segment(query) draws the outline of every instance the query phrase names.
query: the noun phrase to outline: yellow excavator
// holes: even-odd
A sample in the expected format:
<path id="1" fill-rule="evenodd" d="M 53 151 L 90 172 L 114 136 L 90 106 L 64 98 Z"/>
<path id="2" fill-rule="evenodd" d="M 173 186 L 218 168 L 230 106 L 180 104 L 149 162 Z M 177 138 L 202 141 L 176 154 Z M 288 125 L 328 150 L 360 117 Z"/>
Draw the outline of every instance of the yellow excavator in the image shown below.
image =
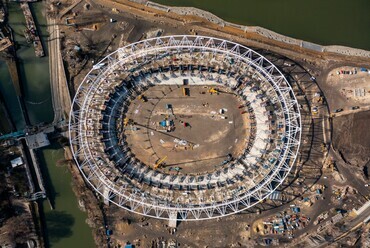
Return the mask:
<path id="1" fill-rule="evenodd" d="M 154 169 L 157 169 L 158 167 L 163 165 L 165 163 L 163 163 L 167 158 L 167 156 L 164 157 L 158 160 L 154 166 Z"/>
<path id="2" fill-rule="evenodd" d="M 125 119 L 124 117 L 123 125 L 124 123 L 124 127 L 128 127 L 126 126 L 133 124 L 133 120 L 126 117 Z"/>
<path id="3" fill-rule="evenodd" d="M 211 87 L 213 88 L 211 88 L 207 91 L 211 94 L 219 94 L 219 93 L 218 89 Z"/>
<path id="4" fill-rule="evenodd" d="M 138 98 L 140 100 L 143 102 L 147 102 L 147 100 L 146 96 L 142 95 L 139 95 Z"/>

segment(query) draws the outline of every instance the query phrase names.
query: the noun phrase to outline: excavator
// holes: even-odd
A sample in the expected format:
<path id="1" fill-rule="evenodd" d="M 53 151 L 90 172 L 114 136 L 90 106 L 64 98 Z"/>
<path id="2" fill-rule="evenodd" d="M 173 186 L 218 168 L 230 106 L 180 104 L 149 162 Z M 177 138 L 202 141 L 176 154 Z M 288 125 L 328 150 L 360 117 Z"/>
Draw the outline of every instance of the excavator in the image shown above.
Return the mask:
<path id="1" fill-rule="evenodd" d="M 213 88 L 211 88 L 207 91 L 211 94 L 219 94 L 219 90 L 215 88 L 211 87 Z"/>
<path id="2" fill-rule="evenodd" d="M 143 102 L 147 102 L 147 100 L 146 96 L 142 95 L 139 95 L 138 98 L 140 100 Z"/>
<path id="3" fill-rule="evenodd" d="M 155 165 L 154 164 L 154 169 L 157 169 L 158 167 L 163 165 L 165 163 L 163 163 L 167 158 L 167 156 L 166 156 L 158 160 L 157 161 Z"/>
<path id="4" fill-rule="evenodd" d="M 128 127 L 126 126 L 131 125 L 134 123 L 133 120 L 126 117 L 125 119 L 124 117 L 123 125 L 124 123 L 124 127 Z"/>

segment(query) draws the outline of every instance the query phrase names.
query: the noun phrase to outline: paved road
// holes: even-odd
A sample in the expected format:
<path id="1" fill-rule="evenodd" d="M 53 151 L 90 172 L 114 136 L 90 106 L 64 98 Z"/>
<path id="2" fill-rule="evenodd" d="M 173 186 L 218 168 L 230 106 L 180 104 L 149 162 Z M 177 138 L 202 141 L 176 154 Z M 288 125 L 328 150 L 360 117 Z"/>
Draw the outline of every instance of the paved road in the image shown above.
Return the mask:
<path id="1" fill-rule="evenodd" d="M 365 107 L 361 107 L 358 109 L 353 110 L 351 109 L 340 111 L 342 112 L 332 114 L 333 117 L 337 117 L 341 116 L 348 115 L 356 113 L 370 110 L 370 106 L 363 106 Z"/>

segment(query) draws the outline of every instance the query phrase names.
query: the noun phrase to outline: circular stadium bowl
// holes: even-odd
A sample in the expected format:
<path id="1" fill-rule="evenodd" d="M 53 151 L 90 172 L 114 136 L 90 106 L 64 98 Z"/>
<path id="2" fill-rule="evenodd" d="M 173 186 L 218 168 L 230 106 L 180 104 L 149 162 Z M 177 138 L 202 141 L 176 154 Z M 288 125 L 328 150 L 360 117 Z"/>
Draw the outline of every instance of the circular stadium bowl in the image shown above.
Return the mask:
<path id="1" fill-rule="evenodd" d="M 245 46 L 229 41 L 211 37 L 181 35 L 154 38 L 137 42 L 118 49 L 93 66 L 80 85 L 73 100 L 69 123 L 70 145 L 77 165 L 85 179 L 106 201 L 138 214 L 161 219 L 196 220 L 216 218 L 233 214 L 248 209 L 267 198 L 282 184 L 294 165 L 299 150 L 301 137 L 301 118 L 298 103 L 292 88 L 277 67 L 260 54 Z M 250 128 L 242 153 L 235 157 L 230 156 L 212 170 L 200 173 L 169 172 L 145 163 L 134 155 L 126 138 L 122 124 L 131 103 L 145 92 L 158 85 L 182 85 L 184 81 L 193 85 L 212 85 L 226 88 L 241 100 L 240 110 L 248 115 Z"/>

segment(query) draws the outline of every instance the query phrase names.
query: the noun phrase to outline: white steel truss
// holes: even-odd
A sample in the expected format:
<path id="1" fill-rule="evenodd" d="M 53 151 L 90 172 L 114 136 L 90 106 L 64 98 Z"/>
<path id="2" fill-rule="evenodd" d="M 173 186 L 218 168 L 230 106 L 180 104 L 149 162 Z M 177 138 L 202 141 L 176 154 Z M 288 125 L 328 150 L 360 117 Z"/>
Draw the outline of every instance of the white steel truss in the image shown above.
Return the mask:
<path id="1" fill-rule="evenodd" d="M 69 122 L 69 137 L 72 151 L 76 162 L 86 181 L 100 194 L 107 200 L 125 209 L 143 215 L 163 219 L 168 219 L 176 212 L 178 220 L 196 220 L 216 218 L 233 214 L 254 206 L 274 192 L 283 182 L 294 165 L 299 150 L 301 139 L 301 118 L 298 103 L 292 88 L 277 67 L 260 54 L 249 48 L 233 42 L 212 37 L 183 35 L 153 38 L 137 42 L 121 48 L 110 54 L 95 65 L 91 71 L 87 74 L 79 87 L 73 100 Z M 236 194 L 224 200 L 197 204 L 173 202 L 165 198 L 147 197 L 147 193 L 139 188 L 128 183 L 122 183 L 118 185 L 110 179 L 97 162 L 96 156 L 88 140 L 92 136 L 88 131 L 88 117 L 94 103 L 92 96 L 99 94 L 99 90 L 104 90 L 105 85 L 111 84 L 110 75 L 121 73 L 129 75 L 132 68 L 139 68 L 145 66 L 152 60 L 159 60 L 168 56 L 183 53 L 191 54 L 200 53 L 222 54 L 229 61 L 233 60 L 237 68 L 242 64 L 253 69 L 256 73 L 261 75 L 272 88 L 275 94 L 269 101 L 280 104 L 285 126 L 283 135 L 284 141 L 273 168 L 263 179 L 257 182 L 252 182 L 252 187 L 242 194 Z M 201 62 L 199 57 L 198 64 L 203 65 L 208 62 Z M 240 67 L 234 70 L 240 72 Z"/>

